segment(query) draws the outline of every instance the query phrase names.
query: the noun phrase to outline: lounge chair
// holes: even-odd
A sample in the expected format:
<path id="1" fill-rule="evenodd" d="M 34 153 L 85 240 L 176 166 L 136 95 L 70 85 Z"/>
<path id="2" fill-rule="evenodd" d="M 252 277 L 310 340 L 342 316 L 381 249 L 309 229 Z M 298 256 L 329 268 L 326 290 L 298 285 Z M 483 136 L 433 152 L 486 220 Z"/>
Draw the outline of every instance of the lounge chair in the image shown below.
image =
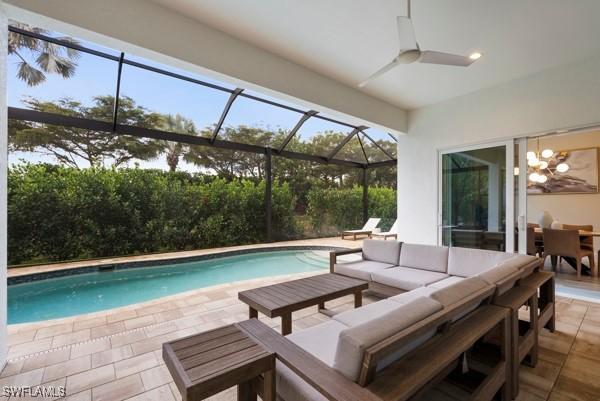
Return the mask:
<path id="1" fill-rule="evenodd" d="M 388 237 L 397 239 L 397 233 L 398 229 L 397 224 L 398 226 L 398 220 L 395 220 L 392 226 L 389 231 L 385 232 L 375 232 L 371 233 L 370 238 L 376 237 L 375 238 L 379 237 L 380 239 L 382 236 L 385 241 Z"/>
<path id="2" fill-rule="evenodd" d="M 347 230 L 342 232 L 341 238 L 343 239 L 347 236 L 352 236 L 355 241 L 357 236 L 358 235 L 365 235 L 370 236 L 375 229 L 379 223 L 381 219 L 379 218 L 369 218 L 365 224 L 362 229 L 354 230 Z"/>

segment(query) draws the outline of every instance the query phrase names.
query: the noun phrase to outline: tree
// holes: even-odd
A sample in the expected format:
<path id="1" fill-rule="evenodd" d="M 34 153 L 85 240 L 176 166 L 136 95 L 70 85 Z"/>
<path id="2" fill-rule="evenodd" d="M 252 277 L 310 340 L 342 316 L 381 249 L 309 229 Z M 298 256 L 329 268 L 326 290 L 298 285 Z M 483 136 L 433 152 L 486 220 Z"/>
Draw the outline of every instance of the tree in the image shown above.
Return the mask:
<path id="1" fill-rule="evenodd" d="M 173 115 L 169 115 L 164 116 L 163 129 L 170 132 L 183 134 L 196 135 L 196 128 L 193 121 L 184 117 L 179 114 Z M 180 158 L 186 149 L 184 144 L 176 142 L 166 142 L 165 146 L 166 160 L 171 172 L 176 171 Z"/>
<path id="2" fill-rule="evenodd" d="M 77 65 L 76 61 L 81 54 L 76 50 L 38 39 L 12 32 L 8 33 L 8 54 L 17 56 L 20 60 L 18 66 L 17 77 L 25 82 L 30 86 L 35 86 L 43 83 L 46 79 L 46 74 L 57 74 L 65 78 L 70 78 L 75 72 Z M 13 25 L 19 28 L 40 34 L 47 34 L 47 31 L 39 28 L 33 27 L 20 23 L 13 23 Z M 68 37 L 61 37 L 60 40 L 73 44 L 78 44 L 78 42 L 72 38 Z"/>
<path id="3" fill-rule="evenodd" d="M 9 150 L 36 152 L 53 156 L 62 164 L 78 168 L 82 167 L 87 163 L 91 167 L 103 167 L 107 161 L 116 168 L 133 159 L 152 160 L 165 150 L 163 141 L 109 133 L 101 133 L 94 130 L 41 124 L 32 122 L 9 120 Z M 110 96 L 98 96 L 93 99 L 93 105 L 89 106 L 68 98 L 63 98 L 55 102 L 41 100 L 30 98 L 24 100 L 25 104 L 33 110 L 94 120 L 112 121 L 114 97 Z M 129 97 L 121 97 L 119 103 L 119 124 L 150 128 L 159 127 L 163 120 L 162 116 L 139 106 Z"/>

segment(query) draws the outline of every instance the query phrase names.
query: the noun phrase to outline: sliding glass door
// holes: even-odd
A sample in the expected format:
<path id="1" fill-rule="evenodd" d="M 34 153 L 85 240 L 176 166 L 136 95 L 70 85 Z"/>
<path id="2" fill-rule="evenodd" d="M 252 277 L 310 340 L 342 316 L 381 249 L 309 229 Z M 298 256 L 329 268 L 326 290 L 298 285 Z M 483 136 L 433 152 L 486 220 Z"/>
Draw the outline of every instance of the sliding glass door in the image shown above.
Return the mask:
<path id="1" fill-rule="evenodd" d="M 512 141 L 484 146 L 440 151 L 439 164 L 439 173 L 438 242 L 443 245 L 514 252 L 515 236 L 514 206 L 515 202 L 514 155 L 514 145 Z"/>

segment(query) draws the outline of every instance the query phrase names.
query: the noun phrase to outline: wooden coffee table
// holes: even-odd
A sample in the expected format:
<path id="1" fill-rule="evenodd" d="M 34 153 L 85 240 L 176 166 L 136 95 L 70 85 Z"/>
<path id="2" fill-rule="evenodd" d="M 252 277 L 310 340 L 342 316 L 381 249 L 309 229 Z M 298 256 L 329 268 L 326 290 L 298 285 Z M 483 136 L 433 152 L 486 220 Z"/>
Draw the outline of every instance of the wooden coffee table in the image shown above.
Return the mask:
<path id="1" fill-rule="evenodd" d="M 238 298 L 249 306 L 249 318 L 257 318 L 259 311 L 269 317 L 282 317 L 282 326 L 281 330 L 283 335 L 291 334 L 292 328 L 292 312 L 300 310 L 317 304 L 320 310 L 325 310 L 325 302 L 349 295 L 354 294 L 355 300 L 355 307 L 360 307 L 362 303 L 362 291 L 368 289 L 368 282 L 333 273 L 329 273 L 244 291 L 238 293 Z"/>

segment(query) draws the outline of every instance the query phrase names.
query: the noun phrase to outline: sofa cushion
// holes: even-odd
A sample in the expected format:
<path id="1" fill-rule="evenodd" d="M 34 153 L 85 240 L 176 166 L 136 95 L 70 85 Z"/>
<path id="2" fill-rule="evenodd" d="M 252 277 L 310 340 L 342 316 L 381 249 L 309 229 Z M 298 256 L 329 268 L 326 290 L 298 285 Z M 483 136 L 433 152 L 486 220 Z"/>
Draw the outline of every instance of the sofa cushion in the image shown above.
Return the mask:
<path id="1" fill-rule="evenodd" d="M 386 299 L 387 300 L 382 300 L 354 309 L 342 312 L 333 316 L 333 319 L 338 321 L 346 326 L 351 327 L 361 324 L 372 319 L 383 315 L 401 306 L 400 303 L 391 301 Z"/>
<path id="2" fill-rule="evenodd" d="M 448 267 L 448 274 L 456 276 L 467 277 L 471 277 L 483 272 L 514 256 L 514 254 L 495 251 L 455 247 L 449 248 Z"/>
<path id="3" fill-rule="evenodd" d="M 449 277 L 444 279 L 428 285 L 428 288 L 437 289 L 443 288 L 452 285 L 465 279 L 464 277 L 456 276 L 451 276 Z"/>
<path id="4" fill-rule="evenodd" d="M 348 327 L 336 320 L 330 320 L 306 329 L 295 332 L 285 337 L 290 340 L 328 365 L 332 367 L 339 336 L 342 331 Z"/>
<path id="5" fill-rule="evenodd" d="M 402 304 L 407 303 L 417 298 L 422 297 L 428 297 L 432 293 L 438 289 L 429 286 L 427 287 L 420 287 L 413 290 L 409 291 L 387 298 L 387 300 L 396 302 Z"/>
<path id="6" fill-rule="evenodd" d="M 434 282 L 439 281 L 447 277 L 447 274 L 399 266 L 388 269 L 375 271 L 372 272 L 371 277 L 372 281 L 404 290 L 409 291 L 419 287 L 425 286 Z"/>
<path id="7" fill-rule="evenodd" d="M 384 339 L 405 329 L 415 323 L 441 310 L 441 304 L 429 298 L 419 297 L 383 315 L 356 326 L 345 329 L 340 334 L 334 360 L 334 368 L 351 380 L 356 381 L 360 372 L 365 349 Z"/>
<path id="8" fill-rule="evenodd" d="M 444 288 L 438 289 L 431 294 L 430 297 L 442 304 L 445 308 L 460 301 L 464 298 L 472 294 L 489 286 L 485 281 L 478 277 L 472 277 L 460 281 Z"/>
<path id="9" fill-rule="evenodd" d="M 514 276 L 520 272 L 520 270 L 512 264 L 509 259 L 509 261 L 504 262 L 475 276 L 482 279 L 489 284 L 496 284 L 507 277 Z M 515 279 L 516 282 L 516 276 Z"/>
<path id="10" fill-rule="evenodd" d="M 399 264 L 401 266 L 419 269 L 446 273 L 448 265 L 448 247 L 440 246 L 413 244 L 403 243 L 401 248 Z"/>
<path id="11" fill-rule="evenodd" d="M 340 274 L 364 280 L 370 281 L 371 277 L 371 272 L 384 270 L 395 266 L 392 264 L 384 263 L 373 261 L 365 260 L 360 261 L 335 264 L 334 267 L 334 272 Z"/>
<path id="12" fill-rule="evenodd" d="M 363 259 L 395 265 L 398 265 L 401 246 L 401 243 L 397 241 L 384 241 L 368 239 L 363 241 L 362 250 Z"/>
<path id="13" fill-rule="evenodd" d="M 276 380 L 277 400 L 286 401 L 327 401 L 327 399 L 313 387 L 307 383 L 300 377 L 284 364 L 278 360 L 276 360 Z"/>

